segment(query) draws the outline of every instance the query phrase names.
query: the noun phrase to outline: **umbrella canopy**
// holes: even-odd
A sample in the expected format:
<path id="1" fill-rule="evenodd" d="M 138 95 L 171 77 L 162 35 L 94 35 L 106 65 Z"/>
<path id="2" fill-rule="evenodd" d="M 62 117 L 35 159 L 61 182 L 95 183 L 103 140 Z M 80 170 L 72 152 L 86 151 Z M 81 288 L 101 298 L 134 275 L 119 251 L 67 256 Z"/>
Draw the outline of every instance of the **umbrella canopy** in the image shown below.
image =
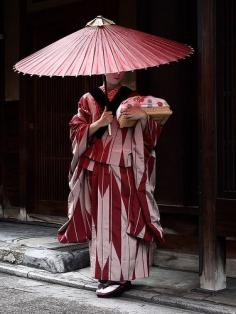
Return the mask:
<path id="1" fill-rule="evenodd" d="M 170 40 L 121 26 L 116 25 L 113 21 L 106 19 L 101 16 L 99 16 L 86 24 L 86 27 L 67 36 L 38 51 L 18 62 L 14 67 L 16 71 L 33 75 L 59 76 L 97 75 L 102 74 L 136 70 L 150 67 L 157 66 L 181 59 L 193 53 L 193 49 L 189 46 Z"/>

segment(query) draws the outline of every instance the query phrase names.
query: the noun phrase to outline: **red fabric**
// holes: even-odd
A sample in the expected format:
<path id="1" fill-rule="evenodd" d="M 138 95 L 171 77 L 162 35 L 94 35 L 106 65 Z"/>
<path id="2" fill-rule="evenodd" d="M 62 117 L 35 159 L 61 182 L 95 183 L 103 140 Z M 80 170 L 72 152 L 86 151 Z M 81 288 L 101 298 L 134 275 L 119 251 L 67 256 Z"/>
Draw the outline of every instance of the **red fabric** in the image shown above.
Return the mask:
<path id="1" fill-rule="evenodd" d="M 89 182 L 86 183 L 85 168 L 92 171 L 96 162 L 103 163 L 120 167 L 120 175 L 122 179 L 123 168 L 129 167 L 133 170 L 129 174 L 137 196 L 134 200 L 133 210 L 130 211 L 129 220 L 127 231 L 130 235 L 149 241 L 163 242 L 163 231 L 161 227 L 158 209 L 156 202 L 153 195 L 155 183 L 155 153 L 154 148 L 160 135 L 161 130 L 157 122 L 149 118 L 143 131 L 139 121 L 134 128 L 120 129 L 116 118 L 113 119 L 112 125 L 112 137 L 106 131 L 101 139 L 97 140 L 88 138 L 88 131 L 90 123 L 98 119 L 101 113 L 98 106 L 90 95 L 87 94 L 81 98 L 79 104 L 78 115 L 74 116 L 70 122 L 73 157 L 69 176 L 71 192 L 68 201 L 68 213 L 69 221 L 60 228 L 58 234 L 58 240 L 61 242 L 85 242 L 91 239 L 91 224 L 92 218 L 91 195 L 88 187 Z M 116 192 L 117 197 L 121 199 L 125 192 L 123 188 L 119 187 Z M 104 180 L 103 184 L 114 184 Z M 96 220 L 94 216 L 95 226 Z"/>

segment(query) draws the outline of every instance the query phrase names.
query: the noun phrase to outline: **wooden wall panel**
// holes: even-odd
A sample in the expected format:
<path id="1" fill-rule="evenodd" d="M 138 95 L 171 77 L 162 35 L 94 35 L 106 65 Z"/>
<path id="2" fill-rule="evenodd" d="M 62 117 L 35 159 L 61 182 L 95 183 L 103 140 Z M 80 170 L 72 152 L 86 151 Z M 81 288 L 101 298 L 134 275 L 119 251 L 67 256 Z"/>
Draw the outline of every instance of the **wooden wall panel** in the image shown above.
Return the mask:
<path id="1" fill-rule="evenodd" d="M 236 70 L 236 31 L 235 27 L 236 13 L 236 3 L 232 0 L 227 1 L 217 1 L 216 8 L 216 41 L 217 45 L 216 62 L 216 77 L 217 93 L 216 97 L 217 111 L 217 197 L 216 201 L 217 217 L 217 233 L 221 235 L 230 236 L 236 236 Z"/>
<path id="2" fill-rule="evenodd" d="M 235 23 L 236 17 L 236 4 L 234 0 L 227 1 L 218 1 L 216 5 L 217 13 L 217 27 L 216 38 L 217 46 L 216 65 L 217 73 L 216 77 L 217 91 L 217 114 L 218 146 L 218 196 L 226 198 L 236 199 L 236 70 L 236 27 Z"/>
<path id="3" fill-rule="evenodd" d="M 11 101 L 5 102 L 1 101 L 1 112 L 2 116 L 1 123 L 2 138 L 1 153 L 2 175 L 1 183 L 3 187 L 2 190 L 3 195 L 4 203 L 8 202 L 8 205 L 19 205 L 20 198 L 19 177 L 19 101 Z"/>
<path id="4" fill-rule="evenodd" d="M 66 202 L 68 195 L 68 174 L 70 163 L 72 157 L 71 150 L 71 144 L 69 140 L 69 122 L 71 118 L 77 111 L 77 103 L 83 91 L 89 90 L 100 83 L 98 78 L 66 78 L 62 79 L 58 78 L 45 78 L 41 79 L 34 79 L 34 108 L 33 119 L 29 123 L 32 134 L 32 144 L 33 158 L 29 160 L 32 168 L 33 178 L 33 192 L 31 195 L 31 205 L 34 211 L 41 213 L 46 210 L 52 213 L 58 212 L 62 213 L 64 208 L 64 213 L 66 208 Z M 57 201 L 58 206 L 54 207 Z"/>
<path id="5" fill-rule="evenodd" d="M 198 204 L 199 193 L 198 176 L 198 132 L 197 109 L 197 59 L 195 54 L 191 58 L 175 63 L 145 70 L 138 71 L 138 88 L 141 94 L 149 94 L 166 99 L 170 105 L 174 112 L 164 128 L 162 135 L 157 146 L 157 178 L 156 197 L 159 203 L 168 206 L 174 205 L 173 212 L 178 207 L 186 208 L 186 213 L 190 212 L 188 206 L 193 206 L 193 212 Z M 194 1 L 178 1 L 169 0 L 165 1 L 149 1 L 148 6 L 141 0 L 138 5 L 138 26 L 141 30 L 192 45 L 195 49 L 197 36 L 196 27 L 196 5 Z"/>

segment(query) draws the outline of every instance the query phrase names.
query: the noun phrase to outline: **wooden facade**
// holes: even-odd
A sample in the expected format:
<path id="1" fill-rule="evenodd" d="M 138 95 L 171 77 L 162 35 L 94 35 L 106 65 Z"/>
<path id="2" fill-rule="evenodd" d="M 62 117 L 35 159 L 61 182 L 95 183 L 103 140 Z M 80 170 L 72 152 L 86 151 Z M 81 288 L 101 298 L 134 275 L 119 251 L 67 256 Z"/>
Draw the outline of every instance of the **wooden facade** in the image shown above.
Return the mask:
<path id="1" fill-rule="evenodd" d="M 167 235 L 167 241 L 164 248 L 193 252 L 199 255 L 200 288 L 210 290 L 220 290 L 226 287 L 225 264 L 226 253 L 233 254 L 236 229 L 236 114 L 235 103 L 236 79 L 235 75 L 236 41 L 235 27 L 236 9 L 234 0 L 160 1 L 140 1 L 130 0 L 124 5 L 123 1 L 99 0 L 93 5 L 94 1 L 72 0 L 66 4 L 61 1 L 27 1 L 20 1 L 16 9 L 19 15 L 19 59 L 78 29 L 95 16 L 101 14 L 121 24 L 189 44 L 195 49 L 195 53 L 191 58 L 165 66 L 137 72 L 137 87 L 141 94 L 149 94 L 166 99 L 173 109 L 174 113 L 165 127 L 157 147 L 157 177 L 156 198 L 160 208 L 163 226 L 175 232 Z M 71 157 L 68 129 L 68 121 L 77 109 L 77 101 L 82 94 L 100 82 L 100 78 L 34 78 L 20 75 L 19 96 L 9 100 L 5 95 L 10 80 L 0 86 L 1 114 L 1 201 L 4 208 L 4 199 L 8 199 L 12 206 L 25 207 L 28 213 L 49 215 L 66 216 L 66 201 L 68 193 L 67 175 Z M 1 82 L 4 82 L 4 65 L 8 56 L 5 42 L 0 37 L 0 56 Z M 7 33 L 9 24 L 0 24 L 0 33 Z"/>

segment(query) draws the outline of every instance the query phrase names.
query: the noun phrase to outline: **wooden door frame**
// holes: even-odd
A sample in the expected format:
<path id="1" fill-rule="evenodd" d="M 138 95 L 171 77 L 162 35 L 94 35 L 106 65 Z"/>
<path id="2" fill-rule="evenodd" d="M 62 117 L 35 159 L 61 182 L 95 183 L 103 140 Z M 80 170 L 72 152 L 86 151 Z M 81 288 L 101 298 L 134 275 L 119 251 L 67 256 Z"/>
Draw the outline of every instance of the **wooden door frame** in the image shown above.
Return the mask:
<path id="1" fill-rule="evenodd" d="M 5 100 L 5 83 L 4 76 L 5 78 L 4 67 L 4 60 L 5 56 L 4 49 L 4 22 L 3 24 L 4 18 L 3 14 L 4 10 L 4 4 L 2 1 L 0 4 L 0 83 L 1 81 L 0 88 L 0 138 L 0 146 L 1 144 L 0 153 L 0 157 L 1 155 L 0 162 L 0 186 L 3 182 L 4 173 L 3 155 L 4 135 L 4 129 L 3 112 L 3 108 Z M 0 193 L 0 198 L 2 197 Z"/>
<path id="2" fill-rule="evenodd" d="M 200 248 L 200 267 L 199 271 L 200 279 L 200 288 L 206 290 L 211 290 L 216 291 L 226 288 L 225 259 L 225 238 L 217 236 L 216 227 L 216 207 L 217 185 L 217 133 L 216 110 L 216 44 L 215 40 L 216 36 L 216 9 L 214 0 L 198 0 L 198 52 L 199 68 L 198 75 L 199 89 L 198 105 L 199 137 L 199 158 L 200 180 L 200 207 L 199 226 Z"/>

